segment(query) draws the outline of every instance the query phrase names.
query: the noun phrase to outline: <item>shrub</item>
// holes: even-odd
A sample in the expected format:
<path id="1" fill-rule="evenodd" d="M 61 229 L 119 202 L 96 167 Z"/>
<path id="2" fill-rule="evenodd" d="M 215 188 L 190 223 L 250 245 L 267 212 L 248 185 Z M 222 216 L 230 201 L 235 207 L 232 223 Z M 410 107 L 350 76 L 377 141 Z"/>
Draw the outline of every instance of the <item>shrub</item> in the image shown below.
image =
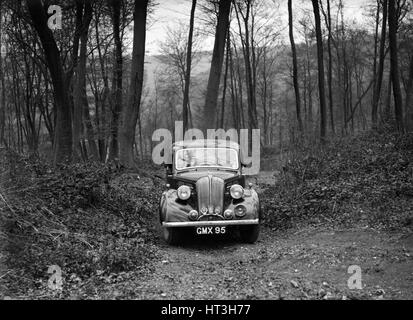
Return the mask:
<path id="1" fill-rule="evenodd" d="M 288 227 L 297 223 L 330 223 L 336 225 L 352 225 L 360 223 L 381 228 L 399 228 L 409 225 L 413 212 L 413 136 L 373 132 L 353 137 L 332 141 L 324 146 L 313 147 L 303 146 L 291 154 L 290 159 L 284 167 L 283 173 L 274 186 L 270 186 L 263 194 L 265 219 L 268 224 L 274 227 Z"/>

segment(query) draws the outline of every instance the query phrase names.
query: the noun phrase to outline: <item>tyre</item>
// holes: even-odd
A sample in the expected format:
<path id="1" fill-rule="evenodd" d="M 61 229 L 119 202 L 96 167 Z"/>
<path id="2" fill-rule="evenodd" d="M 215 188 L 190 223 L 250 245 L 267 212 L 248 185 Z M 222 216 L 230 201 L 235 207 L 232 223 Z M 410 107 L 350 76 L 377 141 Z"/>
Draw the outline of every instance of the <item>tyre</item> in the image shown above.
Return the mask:
<path id="1" fill-rule="evenodd" d="M 259 236 L 260 227 L 259 223 L 258 225 L 254 225 L 240 226 L 239 229 L 240 237 L 242 242 L 252 244 L 256 242 Z"/>
<path id="2" fill-rule="evenodd" d="M 179 243 L 180 237 L 179 230 L 178 228 L 164 227 L 163 228 L 163 236 L 166 243 L 170 245 L 175 245 Z"/>

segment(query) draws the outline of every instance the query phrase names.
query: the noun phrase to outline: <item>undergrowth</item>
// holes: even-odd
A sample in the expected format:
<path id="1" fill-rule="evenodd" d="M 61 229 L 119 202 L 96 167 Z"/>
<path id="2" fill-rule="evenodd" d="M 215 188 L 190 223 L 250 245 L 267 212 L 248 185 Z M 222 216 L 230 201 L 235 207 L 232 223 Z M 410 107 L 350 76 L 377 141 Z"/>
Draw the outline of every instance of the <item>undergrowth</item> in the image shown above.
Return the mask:
<path id="1" fill-rule="evenodd" d="M 320 224 L 328 224 L 340 227 L 346 227 L 359 226 L 390 230 L 412 227 L 413 214 L 413 134 L 401 135 L 386 133 L 369 132 L 361 135 L 332 140 L 326 144 L 317 147 L 305 145 L 301 146 L 291 153 L 288 161 L 284 166 L 282 172 L 274 185 L 269 185 L 265 192 L 261 196 L 265 221 L 270 226 L 274 228 L 289 228 L 297 225 Z"/>
<path id="2" fill-rule="evenodd" d="M 76 164 L 54 168 L 50 166 L 43 160 L 36 157 L 26 157 L 10 152 L 2 155 L 2 168 L 9 168 L 1 173 L 1 209 L 2 241 L 7 240 L 5 247 L 7 254 L 7 266 L 11 271 L 2 279 L 8 283 L 8 291 L 18 294 L 25 294 L 30 290 L 46 290 L 49 277 L 47 270 L 52 264 L 60 267 L 66 280 L 66 287 L 80 283 L 86 279 L 104 280 L 114 274 L 138 270 L 146 265 L 156 253 L 153 244 L 153 222 L 157 206 L 157 181 L 128 172 L 123 172 L 114 166 L 97 163 Z"/>
<path id="3" fill-rule="evenodd" d="M 156 234 L 158 203 L 163 181 L 157 178 L 158 169 L 148 163 L 142 165 L 145 174 L 117 169 L 116 164 L 82 163 L 53 168 L 45 161 L 37 157 L 22 156 L 9 151 L 0 153 L 0 227 L 1 249 L 7 253 L 7 273 L 1 276 L 9 293 L 18 297 L 43 297 L 38 293 L 46 292 L 45 296 L 49 298 L 48 281 L 51 275 L 46 272 L 50 266 L 55 265 L 61 267 L 65 283 L 64 290 L 57 293 L 59 298 L 66 298 L 75 287 L 87 297 L 99 296 L 95 289 L 102 283 L 107 284 L 121 277 L 137 277 L 141 270 L 147 270 L 156 254 Z M 310 146 L 303 144 L 284 157 L 289 159 L 277 177 L 275 184 L 267 185 L 260 195 L 264 224 L 273 229 L 284 229 L 303 226 L 325 224 L 345 228 L 358 226 L 389 230 L 411 229 L 413 221 L 413 136 L 384 133 L 368 133 L 341 139 L 334 139 L 322 146 Z"/>

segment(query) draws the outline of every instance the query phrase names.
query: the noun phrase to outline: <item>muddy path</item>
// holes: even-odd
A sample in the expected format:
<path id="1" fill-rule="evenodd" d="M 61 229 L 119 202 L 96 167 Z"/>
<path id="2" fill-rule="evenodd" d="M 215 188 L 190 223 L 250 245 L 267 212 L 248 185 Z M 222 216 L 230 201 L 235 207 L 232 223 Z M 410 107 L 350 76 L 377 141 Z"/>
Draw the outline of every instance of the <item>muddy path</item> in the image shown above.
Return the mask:
<path id="1" fill-rule="evenodd" d="M 154 299 L 352 299 L 356 298 L 371 299 L 413 299 L 413 236 L 382 234 L 372 230 L 330 230 L 310 229 L 282 232 L 264 229 L 258 242 L 252 246 L 239 243 L 235 237 L 205 238 L 188 237 L 181 246 L 171 247 L 158 240 L 159 258 L 153 266 L 152 271 L 139 281 L 133 291 L 137 298 Z M 362 289 L 349 289 L 347 283 L 350 276 L 347 269 L 352 265 L 360 266 Z"/>
<path id="2" fill-rule="evenodd" d="M 162 240 L 160 227 L 155 245 L 157 250 L 157 257 L 150 270 L 137 280 L 129 292 L 134 298 L 143 299 L 413 299 L 413 235 L 400 233 L 382 233 L 372 229 L 354 229 L 332 230 L 322 226 L 280 231 L 263 227 L 258 241 L 254 244 L 244 244 L 239 241 L 236 232 L 230 232 L 226 235 L 216 236 L 197 236 L 194 232 L 186 234 L 180 246 L 169 246 Z M 276 176 L 272 171 L 264 172 L 252 180 L 259 192 L 264 191 L 265 185 L 272 184 Z M 349 289 L 348 280 L 352 274 L 348 273 L 350 265 L 360 267 L 362 289 Z M 119 292 L 125 292 L 125 288 L 120 282 L 117 286 Z"/>
<path id="3" fill-rule="evenodd" d="M 155 255 L 149 264 L 141 269 L 107 276 L 103 274 L 95 284 L 94 278 L 86 279 L 78 285 L 71 284 L 63 296 L 48 292 L 39 295 L 35 292 L 28 295 L 12 297 L 19 299 L 35 298 L 40 299 L 158 299 L 310 299 L 413 299 L 413 234 L 399 231 L 393 233 L 377 231 L 369 228 L 335 229 L 321 225 L 316 227 L 291 228 L 284 231 L 262 227 L 260 238 L 255 244 L 244 244 L 240 242 L 235 231 L 219 236 L 198 236 L 194 233 L 186 235 L 180 246 L 168 246 L 162 238 L 158 217 L 154 212 L 152 225 L 157 226 L 156 238 L 151 245 Z M 254 181 L 259 192 L 263 191 L 266 185 L 271 184 L 276 177 L 273 172 L 262 172 Z M 348 273 L 350 266 L 357 266 L 361 272 L 361 289 L 348 288 L 348 280 L 353 275 Z M 2 257 L 0 253 L 0 277 L 8 272 L 2 266 Z"/>

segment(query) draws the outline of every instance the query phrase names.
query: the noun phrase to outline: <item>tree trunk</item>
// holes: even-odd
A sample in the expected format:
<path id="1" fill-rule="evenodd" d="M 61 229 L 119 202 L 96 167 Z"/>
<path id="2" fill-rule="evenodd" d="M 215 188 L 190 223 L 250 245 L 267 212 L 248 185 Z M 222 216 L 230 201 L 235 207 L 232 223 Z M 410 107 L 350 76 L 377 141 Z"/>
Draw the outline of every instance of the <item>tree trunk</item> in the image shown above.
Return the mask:
<path id="1" fill-rule="evenodd" d="M 98 139 L 99 147 L 100 159 L 104 162 L 107 158 L 107 138 L 105 133 L 106 131 L 105 127 L 106 127 L 107 110 L 109 109 L 108 104 L 108 100 L 110 100 L 108 74 L 106 70 L 105 59 L 103 56 L 101 47 L 99 27 L 99 20 L 97 16 L 95 19 L 95 29 L 96 45 L 98 53 L 99 61 L 104 86 L 103 93 L 103 97 L 99 98 L 100 104 L 96 104 L 96 114 L 98 134 L 99 140 Z M 110 103 L 110 108 L 112 105 Z M 116 134 L 117 136 L 117 129 Z"/>
<path id="2" fill-rule="evenodd" d="M 332 25 L 331 19 L 331 15 L 330 0 L 327 0 L 327 10 L 328 32 L 328 81 L 329 101 L 330 121 L 331 129 L 333 134 L 335 133 L 334 114 L 333 108 L 333 104 L 332 77 L 332 71 L 333 73 L 332 66 L 332 50 L 331 46 L 332 38 L 331 23 Z"/>
<path id="3" fill-rule="evenodd" d="M 289 27 L 289 36 L 291 47 L 293 62 L 293 81 L 295 94 L 296 104 L 296 114 L 298 125 L 299 131 L 302 132 L 303 128 L 301 116 L 301 104 L 299 87 L 298 80 L 297 56 L 294 38 L 293 29 L 293 21 L 292 4 L 292 0 L 288 0 Z"/>
<path id="4" fill-rule="evenodd" d="M 226 38 L 226 32 L 228 28 L 231 0 L 220 0 L 219 7 L 218 20 L 215 35 L 215 39 L 213 52 L 207 88 L 204 110 L 204 129 L 213 128 L 215 124 L 215 119 L 217 112 L 217 104 L 222 67 L 224 59 L 225 44 Z"/>
<path id="5" fill-rule="evenodd" d="M 5 83 L 3 65 L 3 52 L 1 52 L 3 48 L 2 35 L 3 34 L 2 25 L 3 16 L 2 14 L 3 4 L 0 0 L 0 87 L 1 88 L 0 95 L 0 145 L 2 144 L 7 145 L 5 137 L 5 125 L 6 121 L 5 116 L 5 110 L 6 106 L 5 102 Z"/>
<path id="6" fill-rule="evenodd" d="M 135 140 L 135 136 L 137 120 L 140 115 L 140 106 L 143 86 L 144 66 L 146 31 L 146 25 L 148 0 L 135 0 L 134 5 L 134 27 L 133 48 L 130 86 L 128 96 L 128 102 L 121 112 L 121 125 L 119 129 L 119 157 L 121 165 L 128 167 L 133 167 L 134 165 L 133 147 Z"/>
<path id="7" fill-rule="evenodd" d="M 233 55 L 231 47 L 229 51 L 230 80 L 231 102 L 231 108 L 232 112 L 233 124 L 234 128 L 238 131 L 239 127 L 238 106 L 238 100 L 235 75 L 234 69 L 233 56 Z"/>
<path id="8" fill-rule="evenodd" d="M 311 133 L 313 130 L 313 107 L 313 97 L 312 92 L 313 94 L 313 89 L 311 75 L 310 60 L 309 45 L 307 35 L 305 35 L 306 51 L 306 68 L 308 95 L 308 119 L 310 130 Z"/>
<path id="9" fill-rule="evenodd" d="M 69 99 L 60 54 L 51 30 L 49 29 L 47 24 L 48 18 L 46 14 L 46 10 L 43 6 L 41 0 L 27 0 L 28 9 L 35 29 L 39 37 L 43 47 L 48 67 L 52 80 L 56 114 L 56 119 L 54 145 L 54 153 L 53 160 L 54 164 L 71 161 L 72 153 L 72 123 L 71 114 L 69 106 Z"/>
<path id="10" fill-rule="evenodd" d="M 376 77 L 373 100 L 372 109 L 372 128 L 376 130 L 378 119 L 377 114 L 383 78 L 384 65 L 385 55 L 386 33 L 387 16 L 388 8 L 387 0 L 383 0 L 382 7 L 383 5 L 383 13 L 382 22 L 381 35 L 379 53 L 379 64 L 377 73 Z"/>
<path id="11" fill-rule="evenodd" d="M 390 71 L 392 80 L 393 88 L 393 94 L 395 106 L 395 116 L 397 128 L 399 131 L 403 131 L 403 117 L 402 98 L 402 94 L 400 84 L 400 80 L 398 60 L 398 48 L 397 41 L 398 23 L 398 19 L 396 11 L 396 0 L 388 0 L 388 4 L 389 6 L 388 10 L 389 36 L 390 58 Z"/>
<path id="12" fill-rule="evenodd" d="M 120 29 L 121 0 L 110 0 L 110 5 L 112 9 L 112 19 L 115 48 L 115 65 L 113 73 L 113 77 L 114 81 L 113 86 L 113 102 L 111 105 L 111 119 L 110 128 L 111 136 L 109 150 L 109 159 L 113 160 L 119 156 L 118 136 L 119 124 L 119 118 L 122 110 L 123 88 L 123 66 L 122 45 Z"/>
<path id="13" fill-rule="evenodd" d="M 82 116 L 85 112 L 85 108 L 88 108 L 86 94 L 86 73 L 87 51 L 88 32 L 93 12 L 92 6 L 90 0 L 84 0 L 82 5 L 83 9 L 82 20 L 80 32 L 80 51 L 76 71 L 76 81 L 74 87 L 74 105 L 72 133 L 73 135 L 73 154 L 76 160 L 80 159 L 81 155 L 80 144 L 80 140 L 82 129 Z"/>
<path id="14" fill-rule="evenodd" d="M 317 47 L 318 69 L 319 98 L 320 106 L 320 136 L 322 141 L 324 141 L 326 134 L 326 111 L 325 88 L 324 67 L 323 46 L 322 33 L 320 19 L 320 14 L 318 0 L 312 0 L 316 29 Z"/>
<path id="15" fill-rule="evenodd" d="M 258 125 L 257 120 L 256 101 L 255 94 L 254 73 L 255 75 L 254 54 L 254 48 L 252 48 L 251 43 L 253 43 L 253 30 L 251 26 L 251 42 L 250 39 L 250 32 L 249 19 L 251 15 L 252 7 L 253 4 L 251 0 L 247 0 L 246 5 L 245 14 L 243 8 L 241 8 L 236 6 L 235 9 L 239 30 L 241 37 L 241 41 L 243 52 L 245 68 L 245 79 L 247 91 L 248 109 L 248 114 L 249 120 L 248 122 L 249 128 L 257 128 Z M 242 16 L 244 30 L 242 30 L 241 21 L 239 16 Z M 245 33 L 244 37 L 241 35 Z"/>
<path id="16" fill-rule="evenodd" d="M 192 51 L 193 36 L 194 24 L 194 20 L 196 5 L 196 0 L 192 0 L 192 5 L 190 19 L 190 26 L 188 38 L 187 48 L 186 67 L 185 80 L 185 84 L 183 100 L 183 129 L 185 133 L 188 128 L 188 119 L 189 99 L 190 77 L 191 73 Z"/>
<path id="17" fill-rule="evenodd" d="M 227 87 L 227 82 L 229 66 L 229 56 L 231 47 L 230 46 L 230 31 L 228 28 L 227 33 L 226 53 L 225 64 L 224 80 L 223 89 L 222 100 L 221 113 L 220 124 L 220 128 L 224 128 L 225 110 L 225 106 Z"/>
<path id="18" fill-rule="evenodd" d="M 413 54 L 410 61 L 409 72 L 409 76 L 407 84 L 406 101 L 405 99 L 406 107 L 406 120 L 405 122 L 407 131 L 412 132 L 413 130 Z"/>
<path id="19" fill-rule="evenodd" d="M 89 105 L 87 97 L 86 88 L 83 88 L 82 92 L 83 100 L 83 117 L 84 129 L 86 137 L 88 141 L 89 150 L 89 154 L 92 160 L 98 161 L 100 158 L 98 150 L 98 145 L 97 147 L 95 136 L 96 138 L 95 132 L 90 114 Z"/>
<path id="20" fill-rule="evenodd" d="M 373 66 L 373 70 L 372 74 L 373 84 L 372 107 L 372 129 L 376 128 L 375 127 L 373 119 L 374 107 L 374 100 L 376 95 L 375 91 L 376 91 L 377 84 L 376 86 L 377 80 L 377 65 L 378 47 L 377 49 L 378 44 L 378 40 L 380 13 L 380 0 L 376 0 L 377 8 L 376 8 L 374 36 L 374 45 Z"/>
<path id="21" fill-rule="evenodd" d="M 385 123 L 389 122 L 389 121 L 391 117 L 391 105 L 392 87 L 392 77 L 390 73 L 388 75 L 388 80 L 387 89 L 385 106 L 384 113 L 382 117 L 382 122 Z"/>

